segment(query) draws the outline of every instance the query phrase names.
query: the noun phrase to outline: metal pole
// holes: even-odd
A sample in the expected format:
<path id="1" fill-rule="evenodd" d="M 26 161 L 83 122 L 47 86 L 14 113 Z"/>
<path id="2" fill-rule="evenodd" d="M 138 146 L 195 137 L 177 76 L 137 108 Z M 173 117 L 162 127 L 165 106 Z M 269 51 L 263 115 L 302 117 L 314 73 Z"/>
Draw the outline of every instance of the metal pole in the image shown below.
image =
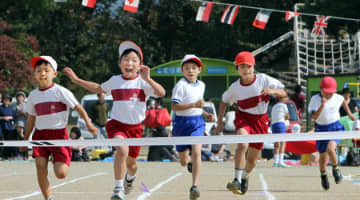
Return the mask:
<path id="1" fill-rule="evenodd" d="M 295 16 L 294 23 L 294 39 L 296 43 L 296 52 L 295 52 L 297 67 L 297 81 L 300 86 L 301 84 L 301 76 L 300 72 L 301 74 L 300 65 L 299 52 L 299 48 L 298 33 L 299 35 L 298 30 L 298 16 Z M 294 6 L 294 10 L 296 13 L 297 9 L 297 4 L 295 4 Z"/>

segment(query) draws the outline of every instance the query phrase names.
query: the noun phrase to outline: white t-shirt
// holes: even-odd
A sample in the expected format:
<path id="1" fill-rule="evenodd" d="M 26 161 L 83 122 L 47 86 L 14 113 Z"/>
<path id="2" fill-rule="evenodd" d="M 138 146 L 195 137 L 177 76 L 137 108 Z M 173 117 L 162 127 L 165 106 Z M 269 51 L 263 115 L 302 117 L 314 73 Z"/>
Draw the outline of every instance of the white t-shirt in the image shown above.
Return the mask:
<path id="1" fill-rule="evenodd" d="M 275 104 L 272 109 L 271 112 L 271 123 L 273 124 L 279 122 L 285 122 L 285 116 L 289 113 L 288 110 L 287 105 L 284 103 L 280 102 L 276 104 Z"/>
<path id="2" fill-rule="evenodd" d="M 139 124 L 145 119 L 146 103 L 148 96 L 155 96 L 154 91 L 150 84 L 145 81 L 139 76 L 133 79 L 125 79 L 120 75 L 115 75 L 117 76 L 112 76 L 109 80 L 101 84 L 101 88 L 106 92 L 106 95 L 112 95 L 113 99 L 113 105 L 110 117 L 116 120 L 126 124 Z"/>
<path id="3" fill-rule="evenodd" d="M 185 78 L 181 78 L 175 86 L 172 91 L 172 102 L 176 103 L 187 104 L 198 102 L 199 100 L 203 99 L 204 94 L 205 90 L 205 85 L 202 81 L 198 80 L 197 81 L 196 83 L 192 83 L 185 79 Z M 192 116 L 201 115 L 204 109 L 200 108 L 190 108 L 192 109 L 188 109 L 181 111 L 175 111 L 176 115 L 181 116 Z"/>
<path id="4" fill-rule="evenodd" d="M 342 105 L 344 100 L 343 96 L 336 93 L 334 93 L 332 97 L 326 101 L 325 105 L 322 111 L 319 116 L 315 121 L 317 124 L 321 125 L 325 125 L 333 123 L 339 120 L 340 118 L 340 114 L 339 110 Z M 321 100 L 322 98 L 320 94 L 319 94 L 312 96 L 310 101 L 308 110 L 310 114 L 317 111 L 321 105 Z"/>
<path id="5" fill-rule="evenodd" d="M 39 130 L 48 129 L 61 129 L 65 128 L 68 122 L 69 108 L 73 108 L 79 104 L 77 100 L 71 92 L 67 89 L 57 84 L 55 84 L 48 89 L 42 90 L 38 88 L 32 91 L 29 96 L 26 105 L 26 109 L 27 113 L 31 115 L 36 117 L 35 124 L 35 128 Z"/>
<path id="6" fill-rule="evenodd" d="M 266 113 L 270 97 L 269 95 L 265 95 L 261 94 L 264 88 L 277 89 L 281 89 L 285 86 L 279 81 L 265 74 L 260 73 L 255 75 L 255 78 L 253 82 L 247 85 L 241 84 L 240 79 L 233 83 L 231 85 L 224 93 L 222 97 L 223 102 L 231 104 L 236 102 L 238 106 L 240 111 L 245 112 L 256 115 L 262 115 Z"/>

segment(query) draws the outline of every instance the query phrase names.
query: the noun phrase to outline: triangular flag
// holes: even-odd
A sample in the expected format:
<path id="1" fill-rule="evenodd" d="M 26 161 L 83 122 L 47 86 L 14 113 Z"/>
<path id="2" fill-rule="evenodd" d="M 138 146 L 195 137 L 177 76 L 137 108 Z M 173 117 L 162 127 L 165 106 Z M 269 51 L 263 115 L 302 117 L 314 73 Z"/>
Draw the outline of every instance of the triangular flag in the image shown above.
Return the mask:
<path id="1" fill-rule="evenodd" d="M 232 5 L 228 5 L 223 14 L 221 18 L 221 22 L 224 23 L 232 25 L 233 24 L 235 20 L 237 15 L 240 8 L 240 6 Z"/>
<path id="2" fill-rule="evenodd" d="M 94 8 L 96 4 L 96 0 L 82 0 L 82 5 L 86 7 Z"/>
<path id="3" fill-rule="evenodd" d="M 254 20 L 252 25 L 255 27 L 259 28 L 260 29 L 265 29 L 267 23 L 270 17 L 271 11 L 265 10 L 260 10 L 257 14 L 255 20 Z"/>
<path id="4" fill-rule="evenodd" d="M 130 12 L 136 13 L 138 10 L 139 0 L 125 0 L 124 10 Z"/>
<path id="5" fill-rule="evenodd" d="M 286 10 L 285 17 L 286 22 L 287 22 L 293 18 L 293 17 L 298 16 L 302 13 L 297 12 L 287 11 Z"/>
<path id="6" fill-rule="evenodd" d="M 314 22 L 314 26 L 311 33 L 315 33 L 317 36 L 320 32 L 320 34 L 325 35 L 325 28 L 327 28 L 327 20 L 331 17 L 329 16 L 316 16 L 316 21 Z"/>
<path id="7" fill-rule="evenodd" d="M 199 21 L 208 22 L 210 17 L 211 9 L 212 11 L 213 2 L 202 2 L 201 6 L 199 7 L 198 12 L 196 17 L 196 21 Z"/>

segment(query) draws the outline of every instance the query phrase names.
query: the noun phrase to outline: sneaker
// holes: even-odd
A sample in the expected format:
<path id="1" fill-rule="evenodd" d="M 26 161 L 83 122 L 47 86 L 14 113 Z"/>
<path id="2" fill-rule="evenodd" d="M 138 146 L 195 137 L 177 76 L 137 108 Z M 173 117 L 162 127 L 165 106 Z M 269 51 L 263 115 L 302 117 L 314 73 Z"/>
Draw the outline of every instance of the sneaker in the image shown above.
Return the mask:
<path id="1" fill-rule="evenodd" d="M 134 189 L 134 185 L 136 177 L 132 180 L 131 181 L 127 180 L 127 174 L 125 175 L 124 188 L 124 193 L 127 194 L 131 193 Z"/>
<path id="2" fill-rule="evenodd" d="M 192 163 L 190 161 L 187 165 L 187 169 L 189 173 L 192 173 Z"/>
<path id="3" fill-rule="evenodd" d="M 326 175 L 321 175 L 321 184 L 324 190 L 328 190 L 330 187 L 327 175 L 325 174 Z"/>
<path id="4" fill-rule="evenodd" d="M 340 184 L 343 178 L 342 174 L 339 168 L 333 170 L 333 174 L 335 181 L 336 184 Z"/>
<path id="5" fill-rule="evenodd" d="M 279 164 L 274 162 L 273 165 L 273 167 L 278 167 L 279 165 Z"/>
<path id="6" fill-rule="evenodd" d="M 245 194 L 248 190 L 248 178 L 242 178 L 241 181 L 241 187 L 240 187 L 242 194 Z"/>
<path id="7" fill-rule="evenodd" d="M 281 161 L 278 165 L 278 167 L 285 168 L 289 168 L 290 166 L 282 162 Z"/>
<path id="8" fill-rule="evenodd" d="M 192 186 L 190 190 L 190 198 L 189 196 L 190 200 L 195 200 L 200 197 L 200 192 L 198 188 L 196 187 L 198 186 Z"/>
<path id="9" fill-rule="evenodd" d="M 227 185 L 227 189 L 233 193 L 236 194 L 242 194 L 240 187 L 241 189 L 241 184 L 238 180 L 237 177 L 236 179 L 235 177 L 233 181 L 228 183 Z"/>
<path id="10" fill-rule="evenodd" d="M 121 191 L 117 193 L 114 192 L 112 196 L 111 195 L 111 200 L 125 200 L 125 199 L 124 195 L 122 191 Z"/>

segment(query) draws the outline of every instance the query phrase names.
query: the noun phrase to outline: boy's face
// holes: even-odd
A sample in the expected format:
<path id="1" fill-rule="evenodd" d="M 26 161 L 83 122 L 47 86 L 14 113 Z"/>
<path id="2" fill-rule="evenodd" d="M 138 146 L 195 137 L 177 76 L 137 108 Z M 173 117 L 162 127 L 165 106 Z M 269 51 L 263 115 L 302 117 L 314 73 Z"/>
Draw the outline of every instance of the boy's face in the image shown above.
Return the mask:
<path id="1" fill-rule="evenodd" d="M 70 138 L 73 139 L 77 138 L 76 137 L 76 133 L 72 132 L 70 134 Z"/>
<path id="2" fill-rule="evenodd" d="M 195 83 L 199 74 L 201 71 L 201 67 L 200 67 L 196 64 L 192 62 L 188 62 L 184 64 L 183 65 L 181 69 L 182 73 L 183 73 L 185 78 L 189 81 L 193 83 Z"/>
<path id="3" fill-rule="evenodd" d="M 10 104 L 10 99 L 8 98 L 4 98 L 3 100 L 3 104 L 6 106 Z"/>
<path id="4" fill-rule="evenodd" d="M 53 79 L 57 76 L 57 71 L 54 71 L 54 70 L 51 65 L 46 63 L 42 63 L 41 65 L 36 66 L 35 71 L 35 79 L 39 82 L 40 86 L 40 88 L 46 88 L 50 87 L 53 83 Z"/>
<path id="5" fill-rule="evenodd" d="M 321 95 L 327 99 L 330 99 L 333 95 L 335 93 L 331 93 L 325 92 L 321 89 Z"/>
<path id="6" fill-rule="evenodd" d="M 135 78 L 138 74 L 138 72 L 140 68 L 140 59 L 136 53 L 132 51 L 131 52 L 127 54 L 122 56 L 121 60 L 119 60 L 119 65 L 122 72 L 122 75 L 126 78 Z"/>
<path id="7" fill-rule="evenodd" d="M 253 78 L 254 74 L 254 66 L 246 64 L 241 64 L 237 66 L 237 70 L 241 77 L 245 79 Z"/>
<path id="8" fill-rule="evenodd" d="M 19 103 L 23 103 L 24 101 L 24 96 L 22 95 L 18 95 L 16 98 L 17 102 Z"/>

